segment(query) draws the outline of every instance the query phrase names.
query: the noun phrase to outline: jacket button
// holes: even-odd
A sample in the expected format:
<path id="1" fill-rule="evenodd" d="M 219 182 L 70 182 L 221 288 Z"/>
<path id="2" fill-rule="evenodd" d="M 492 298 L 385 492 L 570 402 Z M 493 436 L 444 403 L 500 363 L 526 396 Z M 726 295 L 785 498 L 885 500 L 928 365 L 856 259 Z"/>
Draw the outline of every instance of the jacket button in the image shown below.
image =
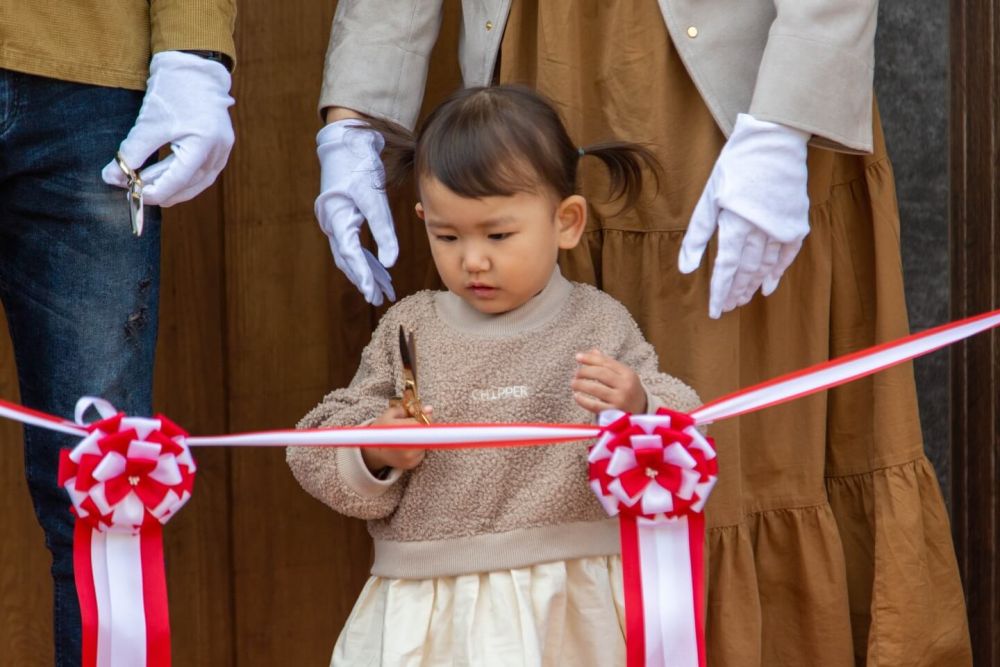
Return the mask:
<path id="1" fill-rule="evenodd" d="M 690 26 L 687 30 L 687 34 L 689 38 L 695 38 L 697 37 L 699 33 L 698 29 L 694 26 Z"/>
<path id="2" fill-rule="evenodd" d="M 493 29 L 494 25 L 492 21 L 487 21 L 485 25 L 485 30 L 490 31 Z"/>

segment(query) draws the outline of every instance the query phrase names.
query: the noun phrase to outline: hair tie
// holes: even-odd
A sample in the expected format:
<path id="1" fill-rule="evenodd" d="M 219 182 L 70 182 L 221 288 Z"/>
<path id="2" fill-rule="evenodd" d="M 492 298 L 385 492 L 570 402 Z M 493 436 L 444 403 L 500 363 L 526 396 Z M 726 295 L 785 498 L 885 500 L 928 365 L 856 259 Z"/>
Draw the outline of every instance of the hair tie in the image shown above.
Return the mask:
<path id="1" fill-rule="evenodd" d="M 585 148 L 583 147 L 579 147 L 578 149 L 578 153 L 579 157 L 583 157 L 585 154 Z"/>

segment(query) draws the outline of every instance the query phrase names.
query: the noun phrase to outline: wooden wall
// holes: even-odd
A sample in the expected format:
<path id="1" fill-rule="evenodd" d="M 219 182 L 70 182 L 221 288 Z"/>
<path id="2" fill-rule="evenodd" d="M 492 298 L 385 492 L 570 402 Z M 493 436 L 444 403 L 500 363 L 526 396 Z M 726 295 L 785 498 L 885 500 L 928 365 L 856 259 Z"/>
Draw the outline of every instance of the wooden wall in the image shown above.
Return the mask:
<path id="1" fill-rule="evenodd" d="M 238 66 L 234 79 L 236 146 L 219 183 L 194 201 L 165 211 L 161 319 L 154 406 L 197 435 L 291 426 L 330 389 L 347 384 L 378 316 L 336 270 L 312 211 L 319 180 L 314 139 L 319 123 L 315 106 L 335 2 L 242 0 L 237 24 Z M 300 491 L 285 465 L 283 450 L 198 450 L 199 471 L 194 498 L 165 531 L 175 664 L 232 667 L 327 664 L 334 641 L 369 570 L 370 544 L 362 523 L 340 517 Z M 52 664 L 48 559 L 24 484 L 20 428 L 0 420 L 0 527 L 0 663 L 14 665 Z M 401 295 L 435 282 L 423 233 L 411 214 L 412 201 L 395 206 L 403 260 L 392 272 Z M 425 107 L 460 84 L 455 59 L 458 2 L 450 0 Z M 0 397 L 17 400 L 16 378 L 5 323 L 0 323 Z"/>

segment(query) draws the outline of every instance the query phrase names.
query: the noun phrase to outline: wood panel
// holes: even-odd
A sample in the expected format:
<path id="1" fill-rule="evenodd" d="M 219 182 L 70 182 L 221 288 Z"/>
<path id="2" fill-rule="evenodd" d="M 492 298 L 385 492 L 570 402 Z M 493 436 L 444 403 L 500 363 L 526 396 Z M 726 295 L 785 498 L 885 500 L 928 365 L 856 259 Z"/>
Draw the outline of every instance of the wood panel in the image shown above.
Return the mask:
<path id="1" fill-rule="evenodd" d="M 52 586 L 49 570 L 51 559 L 44 545 L 43 533 L 35 518 L 27 487 L 24 468 L 22 426 L 7 420 L 0 420 L 0 522 L 4 533 L 0 541 L 0 655 L 4 656 L 2 663 L 15 665 L 52 664 L 54 659 L 52 639 Z M 0 396 L 10 400 L 19 400 L 12 346 L 8 335 L 7 322 L 0 308 Z"/>
<path id="2" fill-rule="evenodd" d="M 282 4 L 259 2 L 242 4 L 237 33 L 241 50 L 236 95 L 237 148 L 225 173 L 225 244 L 228 338 L 228 399 L 231 429 L 290 427 L 329 390 L 349 382 L 377 317 L 334 267 L 327 242 L 317 226 L 312 209 L 319 179 L 314 136 L 320 125 L 315 106 L 333 11 L 332 3 L 295 2 Z M 241 666 L 326 664 L 336 638 L 367 575 L 370 564 L 370 542 L 362 523 L 340 517 L 301 491 L 288 470 L 281 451 L 234 451 L 233 476 L 234 585 L 236 663 Z M 421 228 L 411 223 L 412 201 L 396 207 L 404 260 L 393 272 L 398 290 L 405 294 L 428 281 L 426 245 Z M 452 56 L 452 81 L 458 83 Z"/>
<path id="3" fill-rule="evenodd" d="M 163 211 L 163 237 L 160 324 L 154 383 L 154 407 L 196 435 L 227 432 L 225 391 L 224 314 L 221 190 L 218 184 L 193 201 Z M 165 555 L 170 603 L 174 663 L 178 665 L 210 665 L 222 667 L 233 666 L 231 570 L 230 480 L 228 451 L 206 449 L 195 452 L 198 469 L 194 497 L 165 529 Z"/>
<path id="4" fill-rule="evenodd" d="M 314 136 L 319 127 L 315 104 L 333 6 L 326 3 L 254 3 L 242 4 L 238 24 L 241 63 L 235 89 L 237 144 L 225 175 L 225 260 L 227 285 L 228 403 L 231 430 L 290 427 L 332 386 L 345 380 L 337 355 L 356 355 L 370 326 L 370 312 L 333 273 L 326 242 L 313 219 L 312 203 L 319 182 Z M 238 665 L 324 664 L 338 626 L 336 612 L 347 604 L 352 592 L 344 583 L 361 579 L 369 552 L 362 526 L 343 520 L 301 492 L 289 473 L 281 450 L 232 452 L 234 557 L 235 653 Z M 341 319 L 354 323 L 354 327 L 339 327 Z"/>
<path id="5" fill-rule="evenodd" d="M 952 316 L 958 318 L 1000 307 L 1000 167 L 1000 129 L 998 125 L 1000 82 L 1000 8 L 994 0 L 952 0 L 951 7 L 952 90 L 951 115 Z M 1000 665 L 1000 333 L 979 336 L 952 349 L 952 454 L 953 458 L 952 507 L 956 548 L 965 584 L 975 665 Z"/>

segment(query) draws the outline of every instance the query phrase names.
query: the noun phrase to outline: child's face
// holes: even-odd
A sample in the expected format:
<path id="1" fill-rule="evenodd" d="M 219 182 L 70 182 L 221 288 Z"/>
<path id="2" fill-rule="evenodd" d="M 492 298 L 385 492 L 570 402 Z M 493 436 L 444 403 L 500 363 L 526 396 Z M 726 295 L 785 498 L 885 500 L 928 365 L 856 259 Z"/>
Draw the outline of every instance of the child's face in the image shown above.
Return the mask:
<path id="1" fill-rule="evenodd" d="M 539 293 L 546 285 L 556 264 L 559 249 L 575 247 L 586 223 L 586 204 L 582 197 L 574 195 L 561 201 L 553 194 L 520 193 L 510 196 L 496 196 L 476 199 L 459 196 L 435 179 L 427 178 L 420 182 L 421 202 L 416 205 L 417 214 L 425 223 L 435 265 L 446 287 L 482 313 L 498 314 L 517 308 Z"/>

